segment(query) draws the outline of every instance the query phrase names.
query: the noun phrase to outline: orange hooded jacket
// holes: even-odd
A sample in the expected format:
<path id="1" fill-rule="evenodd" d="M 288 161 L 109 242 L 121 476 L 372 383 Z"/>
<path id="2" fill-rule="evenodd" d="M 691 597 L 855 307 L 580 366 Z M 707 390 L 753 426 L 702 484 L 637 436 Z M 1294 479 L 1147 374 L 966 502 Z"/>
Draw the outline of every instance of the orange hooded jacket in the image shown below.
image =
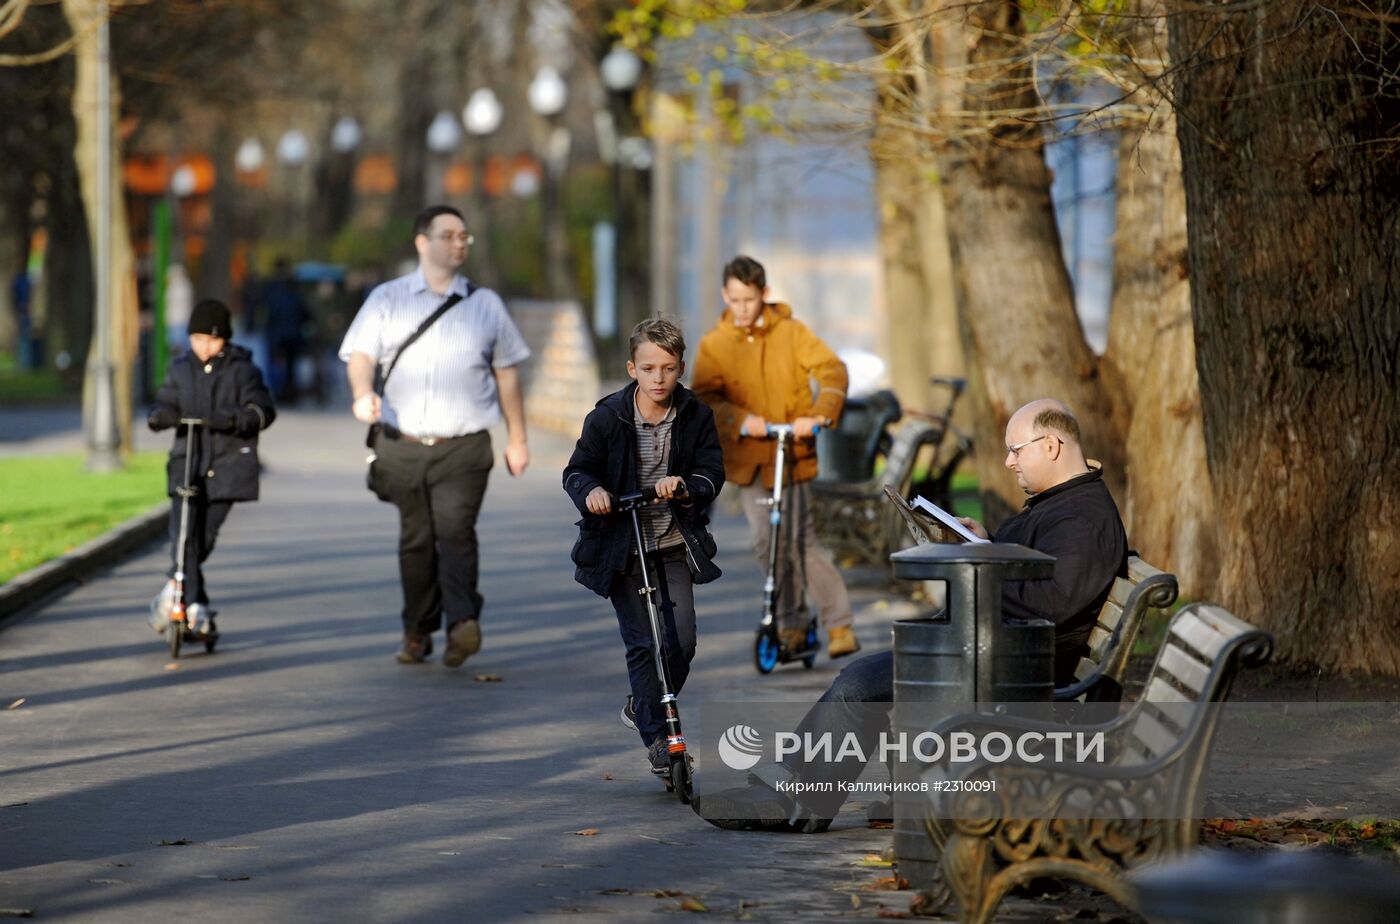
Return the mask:
<path id="1" fill-rule="evenodd" d="M 765 487 L 773 487 L 775 444 L 768 440 L 741 438 L 740 427 L 750 413 L 773 423 L 787 423 L 804 416 L 826 417 L 834 423 L 842 412 L 848 380 L 845 366 L 832 350 L 804 324 L 792 317 L 792 309 L 785 303 L 767 303 L 751 328 L 743 329 L 734 324 L 731 311 L 726 310 L 715 327 L 701 339 L 692 373 L 692 388 L 696 396 L 712 408 L 721 443 L 727 480 L 739 485 L 750 485 L 761 470 Z M 808 481 L 817 475 L 817 461 L 813 442 L 799 439 L 791 453 L 793 482 Z"/>

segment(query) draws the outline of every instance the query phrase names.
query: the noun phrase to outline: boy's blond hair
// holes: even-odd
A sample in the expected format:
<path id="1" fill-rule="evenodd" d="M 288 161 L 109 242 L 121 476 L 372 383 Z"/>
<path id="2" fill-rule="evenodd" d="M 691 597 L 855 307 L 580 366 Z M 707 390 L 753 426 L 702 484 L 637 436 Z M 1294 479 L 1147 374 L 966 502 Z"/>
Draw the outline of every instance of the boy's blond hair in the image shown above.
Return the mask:
<path id="1" fill-rule="evenodd" d="M 629 356 L 635 357 L 637 349 L 644 342 L 652 343 L 682 360 L 684 356 L 686 346 L 683 334 L 679 327 L 671 321 L 663 318 L 649 318 L 637 324 L 630 335 Z"/>

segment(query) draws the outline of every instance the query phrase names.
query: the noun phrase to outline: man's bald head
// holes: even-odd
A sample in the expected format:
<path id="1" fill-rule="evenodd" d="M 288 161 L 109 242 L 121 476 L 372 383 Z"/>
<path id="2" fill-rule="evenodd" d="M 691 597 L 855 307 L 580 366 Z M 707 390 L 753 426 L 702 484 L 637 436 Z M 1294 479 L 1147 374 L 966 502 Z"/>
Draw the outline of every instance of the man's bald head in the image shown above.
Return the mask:
<path id="1" fill-rule="evenodd" d="M 1016 472 L 1018 484 L 1029 494 L 1036 494 L 1086 472 L 1088 468 L 1080 444 L 1080 427 L 1077 419 L 1067 405 L 1057 399 L 1043 398 L 1031 402 L 1018 409 L 1009 420 L 1006 431 L 1006 466 Z"/>

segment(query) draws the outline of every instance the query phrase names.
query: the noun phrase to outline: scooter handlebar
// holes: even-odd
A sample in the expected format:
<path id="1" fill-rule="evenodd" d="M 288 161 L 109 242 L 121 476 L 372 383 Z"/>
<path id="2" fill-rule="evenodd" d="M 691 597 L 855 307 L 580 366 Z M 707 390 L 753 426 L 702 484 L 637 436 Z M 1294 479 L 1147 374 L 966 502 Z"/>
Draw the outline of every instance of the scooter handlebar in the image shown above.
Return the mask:
<path id="1" fill-rule="evenodd" d="M 614 497 L 614 508 L 620 512 L 651 505 L 663 500 L 658 497 L 655 487 L 651 486 L 636 492 Z M 686 497 L 687 491 L 683 481 L 672 499 Z"/>
<path id="2" fill-rule="evenodd" d="M 741 438 L 752 438 L 775 439 L 780 436 L 795 437 L 795 427 L 791 424 L 777 424 L 767 423 L 764 437 L 751 437 L 741 431 Z M 812 428 L 812 436 L 814 436 L 824 428 L 819 424 L 814 424 Z"/>

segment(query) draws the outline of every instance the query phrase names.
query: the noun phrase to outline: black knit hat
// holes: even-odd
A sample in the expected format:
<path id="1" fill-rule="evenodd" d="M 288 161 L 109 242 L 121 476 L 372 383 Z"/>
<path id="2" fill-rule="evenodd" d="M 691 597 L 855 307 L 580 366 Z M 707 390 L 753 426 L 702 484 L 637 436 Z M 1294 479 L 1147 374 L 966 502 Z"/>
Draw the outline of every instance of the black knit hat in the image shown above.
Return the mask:
<path id="1" fill-rule="evenodd" d="M 226 339 L 232 334 L 229 308 L 217 299 L 203 299 L 195 305 L 191 314 L 188 329 L 189 334 L 203 333 Z"/>

